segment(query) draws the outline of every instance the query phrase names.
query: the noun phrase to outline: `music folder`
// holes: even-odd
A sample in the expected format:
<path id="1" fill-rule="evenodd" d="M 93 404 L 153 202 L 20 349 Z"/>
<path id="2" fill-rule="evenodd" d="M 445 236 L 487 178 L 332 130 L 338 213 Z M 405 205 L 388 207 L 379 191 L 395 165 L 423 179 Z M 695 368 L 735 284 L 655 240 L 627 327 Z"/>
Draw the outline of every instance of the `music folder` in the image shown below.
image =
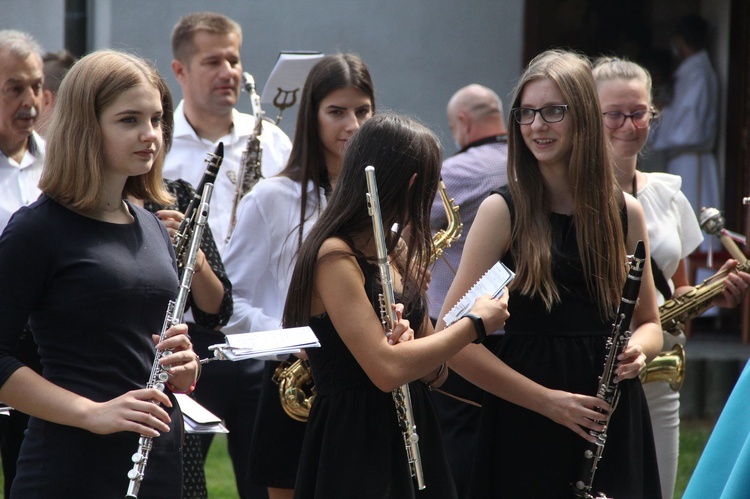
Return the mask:
<path id="1" fill-rule="evenodd" d="M 281 356 L 297 353 L 304 349 L 309 348 L 319 347 L 320 343 L 310 327 L 306 326 L 258 332 L 244 333 L 225 335 L 225 343 L 212 345 L 208 348 L 219 358 L 234 361 L 249 359 L 270 360 L 276 360 Z"/>
<path id="2" fill-rule="evenodd" d="M 478 297 L 489 294 L 494 298 L 501 296 L 505 288 L 515 276 L 513 272 L 505 266 L 502 262 L 498 261 L 493 267 L 489 269 L 455 305 L 445 314 L 444 319 L 446 327 L 451 325 L 469 311 Z"/>
<path id="3" fill-rule="evenodd" d="M 176 398 L 183 415 L 184 427 L 186 433 L 228 433 L 229 431 L 222 423 L 220 418 L 201 405 L 196 400 L 185 394 L 174 394 Z"/>

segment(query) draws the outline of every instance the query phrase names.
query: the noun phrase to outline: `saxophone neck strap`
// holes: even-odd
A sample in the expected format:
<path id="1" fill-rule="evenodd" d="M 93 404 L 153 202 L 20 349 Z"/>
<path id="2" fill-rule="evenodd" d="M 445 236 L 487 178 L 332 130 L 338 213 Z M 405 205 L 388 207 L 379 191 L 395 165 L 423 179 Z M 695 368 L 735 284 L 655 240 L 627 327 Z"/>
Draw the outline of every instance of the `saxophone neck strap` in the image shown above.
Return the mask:
<path id="1" fill-rule="evenodd" d="M 657 289 L 663 296 L 665 300 L 670 300 L 672 297 L 672 291 L 663 273 L 656 263 L 652 257 L 651 260 L 651 264 L 653 277 L 655 285 Z"/>

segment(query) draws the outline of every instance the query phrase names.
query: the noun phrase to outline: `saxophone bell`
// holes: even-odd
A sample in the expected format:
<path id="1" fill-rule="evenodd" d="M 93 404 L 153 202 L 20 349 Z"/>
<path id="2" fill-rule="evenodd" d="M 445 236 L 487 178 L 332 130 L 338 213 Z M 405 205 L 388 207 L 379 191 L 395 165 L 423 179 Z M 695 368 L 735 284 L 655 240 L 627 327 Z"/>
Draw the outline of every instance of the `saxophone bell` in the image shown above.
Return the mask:
<path id="1" fill-rule="evenodd" d="M 650 362 L 646 366 L 639 376 L 642 383 L 658 381 L 665 381 L 669 383 L 670 387 L 673 391 L 679 391 L 682 385 L 684 380 L 686 364 L 684 348 L 679 344 L 675 344 L 673 348 L 669 351 L 661 353 Z"/>
<path id="2" fill-rule="evenodd" d="M 303 359 L 298 359 L 294 361 L 284 360 L 276 369 L 271 379 L 279 386 L 279 394 L 282 408 L 287 415 L 298 422 L 307 422 L 316 392 L 309 362 Z"/>

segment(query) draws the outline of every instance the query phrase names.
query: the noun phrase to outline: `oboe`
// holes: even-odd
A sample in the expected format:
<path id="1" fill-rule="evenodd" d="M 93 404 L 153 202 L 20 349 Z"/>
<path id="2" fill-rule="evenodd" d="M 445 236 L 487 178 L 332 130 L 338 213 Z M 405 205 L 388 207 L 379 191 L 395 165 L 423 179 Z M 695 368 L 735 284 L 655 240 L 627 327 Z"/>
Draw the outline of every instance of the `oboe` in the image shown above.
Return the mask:
<path id="1" fill-rule="evenodd" d="M 374 166 L 367 166 L 365 170 L 368 189 L 366 196 L 369 213 L 372 219 L 379 268 L 383 290 L 379 297 L 380 303 L 381 320 L 386 332 L 391 332 L 397 319 L 392 306 L 395 300 L 388 256 L 380 208 Z M 423 490 L 426 486 L 424 480 L 418 443 L 419 439 L 413 412 L 408 384 L 404 384 L 391 392 L 396 406 L 398 419 L 403 435 L 411 476 L 416 479 L 419 490 Z"/>
<path id="2" fill-rule="evenodd" d="M 610 404 L 611 409 L 600 422 L 604 424 L 604 429 L 600 432 L 593 430 L 589 432 L 596 440 L 592 443 L 588 441 L 584 453 L 583 470 L 580 479 L 573 484 L 574 496 L 587 499 L 601 498 L 606 499 L 606 495 L 602 492 L 597 496 L 592 496 L 592 487 L 595 473 L 606 443 L 608 427 L 611 416 L 615 409 L 620 395 L 619 386 L 615 378 L 615 370 L 617 366 L 617 357 L 627 345 L 631 335 L 630 324 L 640 290 L 641 280 L 646 258 L 644 241 L 639 241 L 636 247 L 634 255 L 630 258 L 630 267 L 626 280 L 618 309 L 610 336 L 607 342 L 608 352 L 605 359 L 604 369 L 599 381 L 599 388 L 596 396 Z"/>
<path id="3" fill-rule="evenodd" d="M 186 245 L 188 249 L 182 264 L 182 273 L 177 297 L 169 302 L 159 341 L 166 339 L 166 333 L 169 328 L 182 322 L 193 276 L 195 263 L 209 212 L 209 205 L 213 191 L 213 179 L 204 183 L 198 206 L 191 215 L 189 225 L 184 228 L 183 236 L 179 241 Z M 133 467 L 127 474 L 129 481 L 126 498 L 137 498 L 140 486 L 144 476 L 149 456 L 153 443 L 153 437 L 143 435 L 139 437 L 138 451 L 132 455 Z M 171 354 L 171 350 L 157 351 L 153 362 L 150 376 L 146 388 L 155 388 L 163 392 L 169 376 L 168 368 L 160 364 L 159 360 Z M 215 167 L 217 171 L 221 161 L 221 156 L 219 155 Z M 217 153 L 223 153 L 223 147 L 220 143 Z M 215 179 L 216 171 L 212 172 Z M 182 224 L 179 232 L 183 231 Z M 209 169 L 214 168 L 210 164 Z M 184 220 L 188 220 L 187 215 Z"/>

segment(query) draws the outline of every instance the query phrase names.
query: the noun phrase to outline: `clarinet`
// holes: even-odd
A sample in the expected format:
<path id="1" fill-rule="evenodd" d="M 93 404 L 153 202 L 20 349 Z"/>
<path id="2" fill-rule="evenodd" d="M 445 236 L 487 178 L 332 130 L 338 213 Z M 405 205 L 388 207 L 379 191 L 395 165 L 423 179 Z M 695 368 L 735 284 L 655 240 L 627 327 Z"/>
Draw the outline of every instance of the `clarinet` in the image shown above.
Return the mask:
<path id="1" fill-rule="evenodd" d="M 246 148 L 243 152 L 235 181 L 236 185 L 235 195 L 231 212 L 229 227 L 225 242 L 229 242 L 235 226 L 237 209 L 240 201 L 263 177 L 262 172 L 262 145 L 260 141 L 263 125 L 263 112 L 260 105 L 260 98 L 256 92 L 254 79 L 248 72 L 243 73 L 244 88 L 250 96 L 253 114 L 256 120 L 255 126 L 247 141 Z"/>
<path id="2" fill-rule="evenodd" d="M 374 167 L 368 165 L 365 169 L 368 189 L 366 196 L 368 210 L 372 220 L 383 292 L 379 296 L 381 321 L 386 332 L 391 332 L 396 321 L 396 316 L 392 306 L 395 300 L 388 256 L 385 240 Z M 408 384 L 404 384 L 392 392 L 397 414 L 399 425 L 402 431 L 411 476 L 416 479 L 419 491 L 426 488 L 422 470 L 420 453 L 418 445 L 419 438 L 417 432 Z"/>
<path id="3" fill-rule="evenodd" d="M 159 341 L 163 341 L 166 337 L 166 332 L 169 328 L 182 322 L 194 273 L 194 267 L 209 212 L 209 205 L 213 192 L 214 185 L 212 181 L 202 182 L 203 187 L 199 206 L 192 210 L 198 212 L 191 214 L 190 222 L 179 241 L 183 242 L 188 248 L 182 266 L 182 276 L 177 297 L 169 302 Z M 133 467 L 127 474 L 129 481 L 126 498 L 137 498 L 140 486 L 143 480 L 150 452 L 153 445 L 153 437 L 142 435 L 139 438 L 138 450 L 132 456 Z M 169 376 L 168 368 L 158 363 L 160 359 L 171 354 L 172 350 L 157 351 L 153 362 L 150 376 L 146 388 L 155 388 L 163 392 Z M 213 156 L 218 159 L 215 165 L 215 170 L 212 174 L 214 178 L 221 162 L 221 156 Z M 220 144 L 216 151 L 223 153 L 223 146 Z M 209 173 L 207 169 L 204 181 Z M 212 163 L 208 169 L 214 168 Z M 187 215 L 184 220 L 188 220 Z"/>
<path id="4" fill-rule="evenodd" d="M 214 184 L 223 160 L 224 152 L 223 142 L 219 142 L 214 152 L 208 154 L 204 160 L 207 164 L 204 174 L 184 214 L 184 217 L 173 239 L 173 244 L 177 262 L 180 267 L 184 264 L 185 251 L 189 245 L 190 231 L 194 224 L 195 210 L 202 204 L 204 187 L 208 184 Z"/>
<path id="5" fill-rule="evenodd" d="M 620 303 L 610 336 L 607 342 L 608 352 L 605 359 L 604 369 L 599 381 L 599 388 L 596 396 L 610 404 L 611 410 L 600 422 L 604 424 L 603 432 L 592 430 L 588 433 L 596 438 L 595 442 L 588 442 L 584 452 L 583 469 L 580 480 L 574 482 L 574 497 L 589 499 L 601 498 L 606 499 L 606 495 L 602 493 L 596 496 L 592 495 L 592 486 L 598 463 L 601 458 L 606 443 L 609 420 L 616 407 L 620 395 L 619 386 L 615 378 L 615 369 L 617 365 L 617 357 L 627 344 L 631 335 L 629 328 L 633 313 L 638 297 L 646 258 L 644 241 L 639 241 L 633 256 L 629 258 L 630 262 L 630 267 L 624 287 Z"/>

